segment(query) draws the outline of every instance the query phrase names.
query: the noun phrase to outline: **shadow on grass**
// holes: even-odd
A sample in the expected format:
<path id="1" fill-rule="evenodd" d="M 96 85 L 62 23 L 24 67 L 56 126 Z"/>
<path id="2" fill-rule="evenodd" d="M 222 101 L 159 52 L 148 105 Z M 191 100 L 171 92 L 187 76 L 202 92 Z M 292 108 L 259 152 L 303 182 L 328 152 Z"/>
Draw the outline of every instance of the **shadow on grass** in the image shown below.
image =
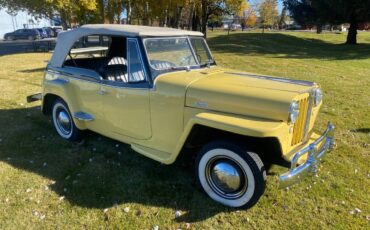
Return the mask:
<path id="1" fill-rule="evenodd" d="M 351 130 L 352 132 L 359 133 L 370 134 L 370 128 L 358 128 L 360 129 L 355 129 Z"/>
<path id="2" fill-rule="evenodd" d="M 27 69 L 17 71 L 17 72 L 26 73 L 32 73 L 39 72 L 43 73 L 41 72 L 45 71 L 45 67 L 43 67 L 41 68 Z"/>
<path id="3" fill-rule="evenodd" d="M 222 53 L 232 53 L 238 55 L 242 54 L 247 55 L 259 55 L 263 54 L 268 55 L 276 55 L 276 58 L 297 58 L 312 59 L 340 60 L 365 59 L 370 58 L 370 44 L 362 44 L 354 46 L 350 46 L 342 44 L 338 44 L 328 43 L 322 40 L 316 39 L 303 38 L 281 33 L 239 33 L 228 36 L 226 35 L 221 35 L 209 38 L 208 41 L 212 49 Z"/>
<path id="4" fill-rule="evenodd" d="M 72 204 L 88 208 L 98 208 L 102 209 L 112 207 L 116 204 L 134 203 L 185 211 L 184 215 L 175 221 L 193 222 L 203 220 L 222 212 L 236 211 L 219 204 L 210 199 L 198 189 L 194 180 L 193 169 L 185 162 L 181 161 L 169 166 L 163 165 L 134 152 L 129 146 L 93 133 L 88 133 L 84 141 L 80 143 L 73 143 L 62 140 L 55 132 L 49 118 L 42 115 L 38 106 L 26 109 L 20 109 L 0 110 L 0 126 L 3 131 L 0 134 L 0 160 L 9 164 L 16 168 L 40 175 L 56 182 L 48 187 Z M 28 178 L 20 178 L 13 183 L 20 183 Z M 45 185 L 35 185 L 36 189 Z"/>

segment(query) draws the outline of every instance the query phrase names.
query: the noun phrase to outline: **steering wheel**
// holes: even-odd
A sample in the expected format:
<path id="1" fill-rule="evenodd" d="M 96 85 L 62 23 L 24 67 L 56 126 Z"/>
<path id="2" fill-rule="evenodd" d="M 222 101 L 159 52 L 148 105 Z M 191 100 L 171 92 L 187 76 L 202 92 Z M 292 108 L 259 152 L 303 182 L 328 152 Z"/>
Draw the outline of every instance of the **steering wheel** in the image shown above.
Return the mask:
<path id="1" fill-rule="evenodd" d="M 182 58 L 180 61 L 180 64 L 181 66 L 186 65 L 190 65 L 191 61 L 191 60 L 193 57 L 193 55 L 191 54 L 187 56 Z"/>

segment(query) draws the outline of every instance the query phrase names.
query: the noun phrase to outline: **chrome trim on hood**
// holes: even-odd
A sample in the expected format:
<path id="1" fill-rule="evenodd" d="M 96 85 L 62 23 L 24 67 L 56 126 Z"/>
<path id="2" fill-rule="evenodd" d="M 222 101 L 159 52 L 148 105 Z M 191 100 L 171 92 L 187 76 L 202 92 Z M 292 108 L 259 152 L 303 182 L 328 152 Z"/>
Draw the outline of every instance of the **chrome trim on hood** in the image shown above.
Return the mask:
<path id="1" fill-rule="evenodd" d="M 282 78 L 267 76 L 258 75 L 242 73 L 229 72 L 225 72 L 225 74 L 230 74 L 235 75 L 244 76 L 261 79 L 276 81 L 281 82 L 293 84 L 296 84 L 306 86 L 315 86 L 315 83 L 313 82 L 301 80 L 294 80 L 290 79 Z"/>

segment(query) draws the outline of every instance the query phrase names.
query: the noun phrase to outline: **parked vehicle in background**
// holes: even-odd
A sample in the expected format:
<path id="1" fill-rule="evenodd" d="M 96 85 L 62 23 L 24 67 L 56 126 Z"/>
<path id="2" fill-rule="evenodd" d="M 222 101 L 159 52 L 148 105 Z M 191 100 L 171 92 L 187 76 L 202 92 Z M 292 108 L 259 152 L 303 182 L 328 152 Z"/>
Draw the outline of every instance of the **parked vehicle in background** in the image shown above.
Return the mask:
<path id="1" fill-rule="evenodd" d="M 9 40 L 9 41 L 22 39 L 33 40 L 40 39 L 41 37 L 40 33 L 35 29 L 19 29 L 13 32 L 7 33 L 4 36 L 4 40 Z"/>
<path id="2" fill-rule="evenodd" d="M 54 37 L 57 37 L 58 33 L 64 30 L 62 26 L 52 26 L 51 28 L 54 32 Z"/>
<path id="3" fill-rule="evenodd" d="M 49 37 L 48 36 L 48 35 L 46 31 L 47 30 L 45 30 L 42 28 L 37 28 L 36 31 L 37 29 L 40 34 L 41 38 L 41 39 Z"/>
<path id="4" fill-rule="evenodd" d="M 47 33 L 47 37 L 52 38 L 52 37 L 56 37 L 56 35 L 54 31 L 53 31 L 51 27 L 43 27 L 43 28 L 46 32 Z"/>

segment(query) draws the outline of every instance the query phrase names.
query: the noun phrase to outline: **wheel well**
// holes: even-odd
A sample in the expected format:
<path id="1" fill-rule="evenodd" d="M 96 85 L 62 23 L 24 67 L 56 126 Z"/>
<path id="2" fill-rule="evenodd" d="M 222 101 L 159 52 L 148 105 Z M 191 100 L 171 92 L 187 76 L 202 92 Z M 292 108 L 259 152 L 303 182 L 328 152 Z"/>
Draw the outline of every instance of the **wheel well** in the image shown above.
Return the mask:
<path id="1" fill-rule="evenodd" d="M 281 164 L 282 160 L 282 153 L 280 144 L 277 138 L 273 137 L 267 137 L 263 138 L 247 136 L 233 133 L 205 126 L 199 125 L 195 125 L 192 129 L 187 139 L 181 152 L 179 157 L 186 158 L 190 157 L 182 155 L 194 155 L 190 158 L 194 158 L 197 153 L 202 146 L 207 143 L 214 140 L 230 140 L 241 144 L 247 149 L 256 153 L 260 156 L 264 163 L 277 163 Z"/>
<path id="2" fill-rule="evenodd" d="M 43 103 L 42 110 L 43 114 L 48 115 L 50 115 L 52 110 L 53 103 L 54 103 L 56 99 L 60 99 L 60 97 L 56 95 L 52 94 L 48 94 L 43 97 Z"/>

